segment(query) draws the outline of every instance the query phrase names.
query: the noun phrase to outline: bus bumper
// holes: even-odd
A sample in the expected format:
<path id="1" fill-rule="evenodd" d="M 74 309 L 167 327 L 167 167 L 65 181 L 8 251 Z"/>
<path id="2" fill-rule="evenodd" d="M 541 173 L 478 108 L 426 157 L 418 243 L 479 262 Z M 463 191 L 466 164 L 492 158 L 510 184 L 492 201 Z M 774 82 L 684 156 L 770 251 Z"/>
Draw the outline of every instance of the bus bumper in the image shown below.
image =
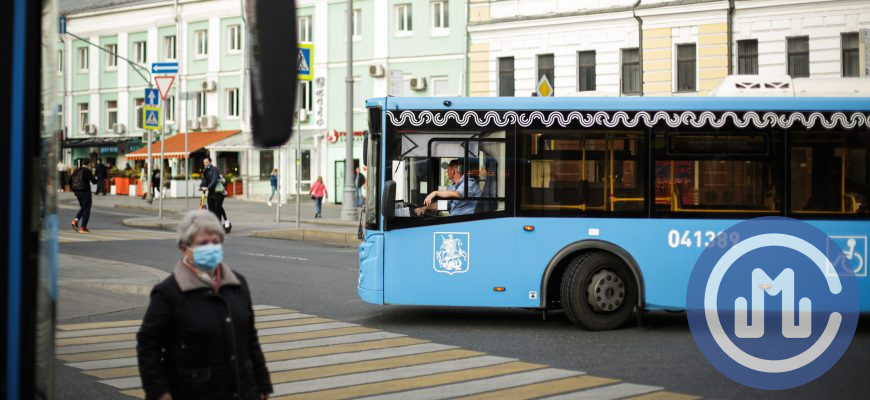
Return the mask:
<path id="1" fill-rule="evenodd" d="M 359 258 L 358 295 L 364 301 L 376 304 L 384 304 L 383 255 L 383 233 L 375 233 L 367 235 L 366 240 L 358 246 Z"/>
<path id="2" fill-rule="evenodd" d="M 383 305 L 384 301 L 383 290 L 369 290 L 362 288 L 358 287 L 358 294 L 361 300 L 370 303 L 374 304 Z"/>

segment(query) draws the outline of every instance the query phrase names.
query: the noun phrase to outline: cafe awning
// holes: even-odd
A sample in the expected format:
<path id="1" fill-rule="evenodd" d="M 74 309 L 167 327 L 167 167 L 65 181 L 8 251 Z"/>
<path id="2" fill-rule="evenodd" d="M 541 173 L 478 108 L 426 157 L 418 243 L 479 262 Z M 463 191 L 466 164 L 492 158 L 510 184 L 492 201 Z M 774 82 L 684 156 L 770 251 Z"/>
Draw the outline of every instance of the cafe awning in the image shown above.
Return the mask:
<path id="1" fill-rule="evenodd" d="M 238 134 L 241 130 L 228 130 L 226 131 L 216 131 L 198 132 L 178 133 L 162 141 L 166 158 L 188 158 L 190 154 L 216 142 Z M 127 160 L 145 160 L 148 155 L 148 147 L 144 147 L 126 155 Z M 161 159 L 161 141 L 157 141 L 151 145 L 152 157 L 156 159 Z M 185 151 L 185 139 L 187 136 L 187 151 Z"/>

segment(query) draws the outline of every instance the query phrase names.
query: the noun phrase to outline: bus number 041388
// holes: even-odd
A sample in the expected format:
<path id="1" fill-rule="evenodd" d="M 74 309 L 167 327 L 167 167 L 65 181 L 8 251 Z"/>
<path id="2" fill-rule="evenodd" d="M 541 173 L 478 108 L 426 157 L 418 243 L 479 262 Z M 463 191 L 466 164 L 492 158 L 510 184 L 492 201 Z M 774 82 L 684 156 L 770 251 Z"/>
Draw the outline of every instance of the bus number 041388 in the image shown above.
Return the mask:
<path id="1" fill-rule="evenodd" d="M 724 248 L 730 244 L 733 245 L 739 241 L 739 236 L 735 231 L 726 236 L 723 232 L 705 231 L 698 230 L 694 231 L 685 230 L 683 232 L 673 229 L 668 232 L 668 245 L 672 248 L 685 247 L 689 248 L 694 247 L 706 247 L 711 245 Z"/>

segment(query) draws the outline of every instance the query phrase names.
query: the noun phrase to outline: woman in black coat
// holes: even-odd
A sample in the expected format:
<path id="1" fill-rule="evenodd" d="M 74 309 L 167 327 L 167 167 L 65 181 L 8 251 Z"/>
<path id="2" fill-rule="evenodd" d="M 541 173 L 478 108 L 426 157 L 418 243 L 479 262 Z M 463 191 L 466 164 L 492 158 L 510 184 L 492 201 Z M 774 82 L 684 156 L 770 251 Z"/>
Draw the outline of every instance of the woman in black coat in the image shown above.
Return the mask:
<path id="1" fill-rule="evenodd" d="M 238 399 L 265 400 L 272 391 L 269 375 L 257 335 L 249 290 L 245 278 L 221 262 L 224 231 L 213 214 L 204 210 L 195 210 L 188 213 L 178 227 L 178 244 L 183 253 L 172 274 L 152 289 L 150 303 L 137 336 L 137 352 L 140 375 L 147 399 L 174 400 L 197 399 Z"/>

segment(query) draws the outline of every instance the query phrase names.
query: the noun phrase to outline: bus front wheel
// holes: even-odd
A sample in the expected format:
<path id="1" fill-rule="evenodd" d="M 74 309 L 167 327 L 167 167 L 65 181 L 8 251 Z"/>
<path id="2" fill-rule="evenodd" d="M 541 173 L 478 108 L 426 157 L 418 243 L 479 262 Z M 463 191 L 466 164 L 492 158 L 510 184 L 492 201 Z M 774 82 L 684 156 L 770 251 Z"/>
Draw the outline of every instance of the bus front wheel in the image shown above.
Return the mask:
<path id="1" fill-rule="evenodd" d="M 638 295 L 637 286 L 631 270 L 622 260 L 613 254 L 601 251 L 594 251 L 580 254 L 568 265 L 561 283 L 561 297 L 564 310 L 569 320 L 576 325 L 595 331 L 616 329 L 622 326 L 631 318 Z"/>

